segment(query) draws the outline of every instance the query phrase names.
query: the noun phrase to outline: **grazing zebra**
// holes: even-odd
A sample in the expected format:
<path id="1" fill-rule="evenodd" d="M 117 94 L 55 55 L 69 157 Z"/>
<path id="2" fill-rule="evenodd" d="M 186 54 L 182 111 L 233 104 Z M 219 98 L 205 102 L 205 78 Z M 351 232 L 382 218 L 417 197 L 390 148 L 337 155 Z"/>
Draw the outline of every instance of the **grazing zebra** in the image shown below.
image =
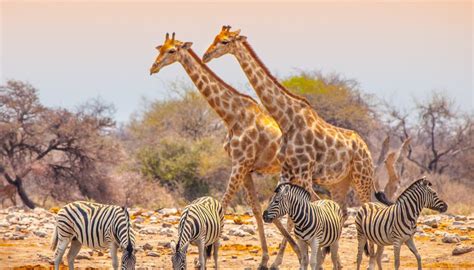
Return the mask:
<path id="1" fill-rule="evenodd" d="M 423 208 L 427 208 L 441 212 L 445 212 L 448 207 L 444 201 L 440 200 L 435 191 L 431 188 L 432 184 L 425 177 L 416 181 L 412 184 L 399 196 L 394 204 L 388 206 L 378 203 L 367 203 L 362 206 L 356 217 L 356 224 L 358 235 L 357 269 L 360 269 L 363 249 L 370 257 L 369 269 L 373 269 L 374 265 L 374 258 L 377 261 L 378 269 L 382 269 L 381 260 L 384 246 L 390 245 L 394 245 L 395 263 L 395 269 L 399 269 L 400 261 L 400 249 L 402 244 L 406 244 L 417 259 L 418 269 L 422 269 L 421 258 L 417 250 L 413 240 L 413 236 L 416 230 L 417 220 Z M 377 245 L 377 252 L 373 255 L 373 247 L 369 252 L 368 241 Z M 385 205 L 390 202 L 384 201 Z"/>
<path id="2" fill-rule="evenodd" d="M 110 248 L 113 268 L 118 269 L 117 249 L 122 247 L 123 251 L 121 269 L 135 269 L 136 258 L 135 257 L 135 236 L 130 224 L 128 212 L 124 207 L 87 202 L 78 201 L 66 205 L 58 212 L 57 221 L 52 240 L 52 249 L 55 250 L 55 270 L 59 270 L 59 265 L 69 242 L 71 245 L 67 256 L 69 269 L 74 269 L 74 260 L 83 245 L 93 248 Z"/>
<path id="3" fill-rule="evenodd" d="M 330 200 L 320 200 L 313 202 L 310 201 L 310 193 L 303 188 L 299 186 L 288 183 L 278 185 L 267 209 L 263 214 L 263 218 L 265 222 L 270 223 L 275 219 L 283 216 L 287 214 L 294 224 L 294 230 L 298 240 L 298 245 L 302 254 L 302 258 L 300 264 L 300 269 L 307 269 L 308 265 L 308 246 L 311 246 L 311 253 L 310 264 L 312 269 L 320 269 L 326 254 L 330 252 L 333 265 L 333 269 L 337 269 L 342 268 L 338 255 L 339 239 L 341 235 L 343 224 L 343 213 L 338 204 Z"/>
<path id="4" fill-rule="evenodd" d="M 199 250 L 199 260 L 196 267 L 200 269 L 205 269 L 206 265 L 206 258 L 211 256 L 212 247 L 214 250 L 214 256 L 215 268 L 218 269 L 218 255 L 219 239 L 222 231 L 224 215 L 221 204 L 215 199 L 211 197 L 203 197 L 195 200 L 185 208 L 180 219 L 178 230 L 178 238 L 177 243 L 171 240 L 172 260 L 173 269 L 177 270 L 186 269 L 186 254 L 189 244 L 197 245 Z M 206 248 L 206 255 L 203 253 Z"/>

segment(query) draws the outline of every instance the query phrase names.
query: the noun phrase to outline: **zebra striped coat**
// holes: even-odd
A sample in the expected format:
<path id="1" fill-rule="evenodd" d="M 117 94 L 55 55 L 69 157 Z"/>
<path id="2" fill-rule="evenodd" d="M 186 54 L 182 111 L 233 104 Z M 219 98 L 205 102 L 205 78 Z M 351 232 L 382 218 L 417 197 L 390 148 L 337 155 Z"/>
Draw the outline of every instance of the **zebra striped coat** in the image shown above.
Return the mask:
<path id="1" fill-rule="evenodd" d="M 54 233 L 52 243 L 52 249 L 56 251 L 55 257 L 59 264 L 66 248 L 71 241 L 71 249 L 78 249 L 69 252 L 73 254 L 72 258 L 68 257 L 70 269 L 74 261 L 74 258 L 80 250 L 81 245 L 85 245 L 91 248 L 111 248 L 111 253 L 114 263 L 114 268 L 116 268 L 116 251 L 119 246 L 125 250 L 122 259 L 122 265 L 126 262 L 130 265 L 134 266 L 135 262 L 134 250 L 135 244 L 135 235 L 130 225 L 128 213 L 126 209 L 119 206 L 111 205 L 106 205 L 88 202 L 78 201 L 66 205 L 57 213 L 57 222 Z"/>
<path id="2" fill-rule="evenodd" d="M 311 263 L 312 269 L 319 269 L 324 259 L 320 249 L 324 247 L 326 252 L 331 251 L 331 256 L 333 263 L 333 269 L 337 269 L 341 267 L 337 252 L 338 252 L 338 242 L 341 235 L 343 224 L 343 213 L 338 204 L 330 200 L 320 200 L 313 202 L 310 201 L 310 193 L 303 188 L 299 186 L 288 183 L 278 185 L 267 209 L 264 211 L 263 218 L 265 222 L 271 222 L 275 219 L 288 214 L 290 219 L 294 222 L 294 231 L 299 241 L 299 245 L 302 252 L 301 268 L 306 269 L 308 263 L 307 258 L 308 244 L 312 248 Z"/>
<path id="3" fill-rule="evenodd" d="M 423 208 L 427 208 L 438 211 L 443 212 L 447 211 L 447 204 L 443 201 L 439 199 L 435 191 L 431 189 L 431 183 L 424 178 L 416 181 L 411 185 L 399 196 L 394 204 L 387 206 L 386 204 L 391 202 L 377 203 L 365 203 L 358 212 L 355 222 L 358 234 L 359 247 L 358 254 L 358 268 L 362 257 L 362 249 L 365 248 L 368 254 L 367 240 L 379 246 L 376 255 L 377 262 L 381 268 L 381 256 L 383 252 L 383 246 L 394 245 L 395 255 L 395 268 L 398 269 L 399 265 L 399 256 L 400 246 L 406 243 L 417 258 L 419 268 L 421 269 L 421 260 L 415 246 L 412 238 L 416 230 L 417 220 Z"/>
<path id="4" fill-rule="evenodd" d="M 174 269 L 185 269 L 187 248 L 190 243 L 198 246 L 198 247 L 207 248 L 209 257 L 211 251 L 212 245 L 218 242 L 223 228 L 224 213 L 221 204 L 215 199 L 211 197 L 202 197 L 195 200 L 183 210 L 178 227 L 178 239 L 176 243 L 172 242 L 171 246 L 173 252 L 173 256 L 172 260 Z M 200 261 L 201 267 L 205 267 L 205 260 L 203 252 L 200 248 Z M 215 248 L 215 259 L 217 262 L 217 251 Z"/>

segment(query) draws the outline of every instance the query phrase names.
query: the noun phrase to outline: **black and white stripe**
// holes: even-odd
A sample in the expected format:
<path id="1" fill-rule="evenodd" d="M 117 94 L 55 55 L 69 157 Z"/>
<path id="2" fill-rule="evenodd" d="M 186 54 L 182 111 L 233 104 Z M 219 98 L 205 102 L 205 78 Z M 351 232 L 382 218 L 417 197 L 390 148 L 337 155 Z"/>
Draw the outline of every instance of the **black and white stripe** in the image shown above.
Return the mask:
<path id="1" fill-rule="evenodd" d="M 65 206 L 58 212 L 56 225 L 52 241 L 52 249 L 55 250 L 55 269 L 59 269 L 59 265 L 66 249 L 70 242 L 71 246 L 67 256 L 69 269 L 74 269 L 74 260 L 83 244 L 91 248 L 109 248 L 113 262 L 113 268 L 118 270 L 117 248 L 123 249 L 122 262 L 122 269 L 134 269 L 136 260 L 135 257 L 135 236 L 130 224 L 128 212 L 125 208 L 118 206 L 78 201 L 69 204 Z"/>
<path id="2" fill-rule="evenodd" d="M 176 243 L 173 240 L 171 243 L 172 255 L 172 261 L 173 269 L 186 269 L 186 254 L 189 244 L 197 245 L 199 250 L 199 264 L 196 266 L 200 269 L 205 269 L 206 265 L 206 257 L 210 257 L 212 248 L 214 248 L 214 254 L 215 268 L 218 269 L 218 255 L 219 239 L 221 235 L 224 222 L 224 215 L 222 207 L 219 201 L 211 197 L 202 197 L 194 201 L 184 209 L 179 223 L 178 234 L 178 239 Z M 205 250 L 207 254 L 204 254 Z"/>
<path id="3" fill-rule="evenodd" d="M 268 207 L 264 212 L 263 216 L 264 222 L 272 222 L 275 218 L 279 218 L 287 214 L 294 224 L 294 230 L 297 237 L 302 255 L 301 268 L 306 269 L 308 265 L 308 246 L 311 246 L 311 269 L 319 269 L 323 262 L 325 253 L 330 251 L 334 269 L 341 267 L 338 257 L 338 242 L 341 235 L 343 224 L 343 213 L 338 204 L 330 200 L 319 200 L 311 203 L 309 192 L 299 186 L 287 183 L 283 183 L 277 187 Z M 321 248 L 324 248 L 324 254 Z"/>
<path id="4" fill-rule="evenodd" d="M 361 262 L 363 249 L 372 256 L 368 268 L 373 268 L 375 259 L 380 270 L 381 268 L 381 259 L 384 246 L 390 245 L 394 245 L 395 261 L 395 269 L 399 269 L 400 260 L 399 258 L 401 245 L 406 244 L 417 259 L 418 269 L 421 269 L 421 257 L 417 251 L 413 240 L 413 236 L 416 230 L 417 220 L 423 207 L 442 212 L 447 210 L 447 204 L 439 198 L 435 191 L 431 188 L 432 184 L 424 178 L 416 181 L 412 184 L 401 194 L 393 205 L 388 206 L 378 203 L 367 203 L 362 206 L 356 217 L 356 224 L 358 235 L 358 244 L 357 269 L 359 269 Z M 376 254 L 373 254 L 373 249 L 369 250 L 367 240 L 370 244 L 374 243 L 378 246 Z"/>

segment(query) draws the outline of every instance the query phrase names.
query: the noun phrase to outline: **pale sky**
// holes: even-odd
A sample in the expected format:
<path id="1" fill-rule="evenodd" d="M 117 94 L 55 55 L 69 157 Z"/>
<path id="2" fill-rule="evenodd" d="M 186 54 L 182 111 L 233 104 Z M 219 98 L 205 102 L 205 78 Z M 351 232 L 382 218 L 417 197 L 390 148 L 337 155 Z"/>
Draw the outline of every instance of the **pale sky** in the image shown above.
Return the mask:
<path id="1" fill-rule="evenodd" d="M 472 54 L 473 36 L 473 6 L 471 1 L 452 3 L 409 2 L 387 3 L 376 2 L 254 3 L 174 3 L 123 1 L 92 2 L 76 1 L 51 2 L 39 1 L 31 2 L 1 1 L 0 65 L 1 85 L 8 79 L 27 80 L 40 90 L 41 101 L 47 105 L 71 108 L 91 98 L 99 97 L 114 104 L 117 110 L 116 119 L 122 122 L 127 121 L 133 112 L 140 110 L 142 97 L 149 100 L 168 97 L 166 84 L 177 79 L 190 82 L 183 68 L 178 64 L 165 68 L 153 76 L 149 76 L 149 68 L 156 56 L 155 46 L 163 42 L 165 32 L 175 31 L 179 40 L 194 42 L 193 49 L 201 56 L 224 23 L 239 28 L 271 71 L 279 77 L 286 77 L 300 70 L 319 70 L 324 73 L 337 72 L 348 78 L 359 80 L 363 91 L 389 100 L 394 104 L 403 108 L 410 107 L 413 98 L 422 98 L 433 89 L 447 92 L 465 111 L 474 109 Z M 226 56 L 209 63 L 210 67 L 225 80 L 241 91 L 254 94 L 234 57 Z"/>

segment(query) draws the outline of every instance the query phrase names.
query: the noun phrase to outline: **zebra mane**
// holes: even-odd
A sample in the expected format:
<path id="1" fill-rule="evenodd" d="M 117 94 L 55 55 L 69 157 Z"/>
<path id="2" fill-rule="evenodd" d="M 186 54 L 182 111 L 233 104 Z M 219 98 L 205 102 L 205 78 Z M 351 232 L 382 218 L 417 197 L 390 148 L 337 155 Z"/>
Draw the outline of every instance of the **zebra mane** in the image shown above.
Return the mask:
<path id="1" fill-rule="evenodd" d="M 406 197 L 403 195 L 405 195 L 409 192 L 415 188 L 419 186 L 420 182 L 421 183 L 424 185 L 430 186 L 432 185 L 430 181 L 427 180 L 425 176 L 415 181 L 402 192 L 398 197 L 396 201 L 398 202 L 401 198 Z"/>
<path id="2" fill-rule="evenodd" d="M 304 197 L 310 199 L 311 196 L 309 192 L 304 188 L 298 185 L 290 183 L 282 183 L 278 185 L 275 190 L 275 193 L 279 193 L 284 186 L 288 186 L 297 190 L 302 193 Z"/>
<path id="3" fill-rule="evenodd" d="M 181 220 L 178 227 L 178 233 L 179 235 L 178 240 L 176 244 L 176 253 L 180 248 L 180 246 L 182 238 L 183 233 L 179 233 L 179 230 L 182 223 L 184 225 L 182 225 L 183 227 L 186 222 L 189 214 L 189 209 L 187 209 L 186 213 L 181 223 Z"/>

